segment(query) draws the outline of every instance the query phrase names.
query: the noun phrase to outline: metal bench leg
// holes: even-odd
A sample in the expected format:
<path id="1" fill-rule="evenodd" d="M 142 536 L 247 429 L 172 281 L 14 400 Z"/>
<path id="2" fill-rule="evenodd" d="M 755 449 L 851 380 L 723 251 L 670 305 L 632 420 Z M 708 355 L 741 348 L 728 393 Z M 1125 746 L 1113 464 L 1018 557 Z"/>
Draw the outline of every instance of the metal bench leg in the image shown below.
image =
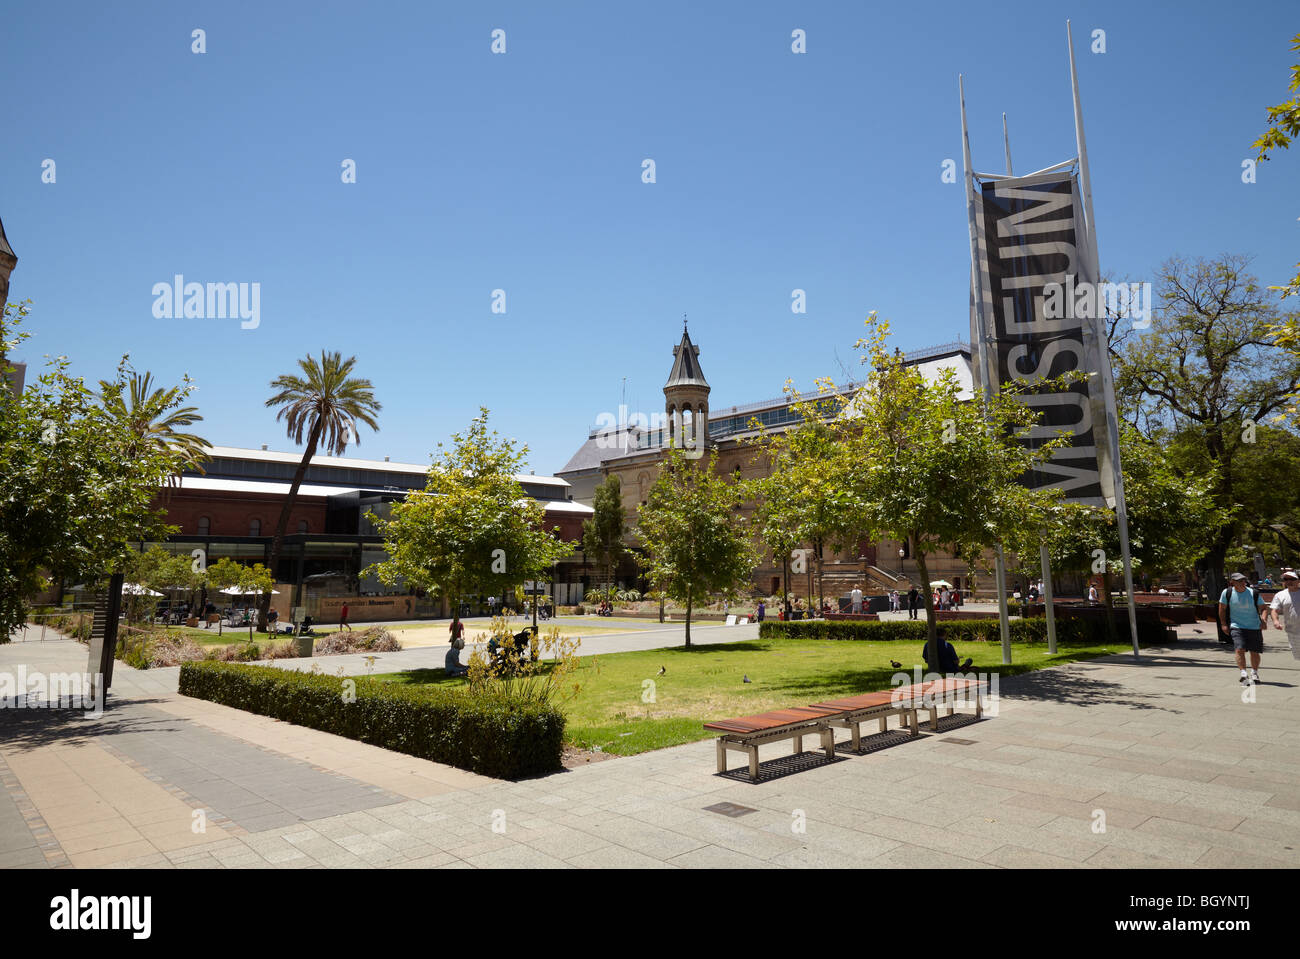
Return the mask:
<path id="1" fill-rule="evenodd" d="M 834 759 L 834 734 L 832 729 L 828 725 L 821 730 L 822 743 L 827 759 Z"/>
<path id="2" fill-rule="evenodd" d="M 800 755 L 803 751 L 802 743 L 803 741 L 803 735 L 801 734 L 793 737 L 794 743 L 794 755 Z"/>
<path id="3" fill-rule="evenodd" d="M 938 708 L 937 707 L 927 707 L 930 717 L 929 723 L 931 731 L 938 732 Z"/>
<path id="4" fill-rule="evenodd" d="M 976 718 L 978 719 L 982 717 L 982 696 L 978 689 L 976 692 Z"/>
<path id="5" fill-rule="evenodd" d="M 726 746 L 723 738 L 720 736 L 716 742 L 717 754 L 717 771 L 724 774 L 727 770 Z"/>
<path id="6" fill-rule="evenodd" d="M 909 711 L 909 721 L 911 733 L 911 736 L 915 737 L 919 736 L 919 732 L 918 713 L 917 709 L 914 708 Z"/>
<path id="7" fill-rule="evenodd" d="M 861 726 L 859 722 L 854 721 L 850 723 L 851 737 L 851 748 L 856 753 L 861 753 Z"/>
<path id="8" fill-rule="evenodd" d="M 888 731 L 888 716 L 884 715 L 879 718 L 879 732 L 884 733 Z"/>
<path id="9" fill-rule="evenodd" d="M 759 764 L 756 745 L 748 745 L 749 757 L 749 771 L 751 782 L 757 783 L 759 778 Z"/>

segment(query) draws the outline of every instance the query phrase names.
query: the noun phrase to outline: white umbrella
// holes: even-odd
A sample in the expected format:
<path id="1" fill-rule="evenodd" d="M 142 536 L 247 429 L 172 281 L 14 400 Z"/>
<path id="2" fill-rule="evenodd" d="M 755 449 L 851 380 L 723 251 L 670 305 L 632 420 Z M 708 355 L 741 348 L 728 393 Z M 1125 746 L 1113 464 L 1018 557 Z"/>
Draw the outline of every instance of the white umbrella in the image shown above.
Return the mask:
<path id="1" fill-rule="evenodd" d="M 945 580 L 940 580 L 936 581 L 932 581 L 930 584 L 931 588 L 937 587 L 941 588 L 946 587 L 951 587 L 951 584 Z"/>
<path id="2" fill-rule="evenodd" d="M 130 583 L 124 583 L 122 589 L 123 594 L 130 595 L 141 595 L 157 597 L 162 597 L 163 593 L 157 592 L 142 585 Z"/>
<path id="3" fill-rule="evenodd" d="M 232 586 L 219 591 L 220 593 L 234 596 L 251 595 L 260 595 L 262 590 L 244 590 L 236 586 Z M 280 591 L 272 589 L 270 593 L 278 595 Z"/>

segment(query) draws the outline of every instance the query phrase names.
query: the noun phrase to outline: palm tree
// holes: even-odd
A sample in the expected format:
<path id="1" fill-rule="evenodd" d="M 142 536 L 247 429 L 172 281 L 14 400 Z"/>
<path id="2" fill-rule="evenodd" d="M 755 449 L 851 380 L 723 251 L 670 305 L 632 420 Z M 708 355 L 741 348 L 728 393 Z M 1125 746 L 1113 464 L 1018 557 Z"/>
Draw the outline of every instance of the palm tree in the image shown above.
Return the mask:
<path id="1" fill-rule="evenodd" d="M 353 438 L 359 444 L 358 420 L 378 432 L 374 415 L 383 407 L 375 400 L 371 381 L 349 377 L 356 360 L 355 356 L 343 360 L 340 352 L 326 353 L 322 351 L 319 361 L 311 355 L 297 362 L 304 376 L 281 375 L 269 385 L 278 392 L 266 401 L 266 407 L 280 407 L 276 420 L 286 420 L 288 436 L 298 445 L 307 433 L 307 445 L 283 505 L 272 544 L 270 565 L 273 575 L 277 568 L 284 537 L 294 503 L 307 469 L 319 446 L 323 446 L 328 455 L 342 455 Z M 259 605 L 258 629 L 265 632 L 272 593 L 265 592 Z"/>
<path id="2" fill-rule="evenodd" d="M 132 452 L 143 453 L 149 446 L 178 455 L 182 467 L 192 467 L 202 472 L 201 466 L 212 444 L 196 434 L 178 431 L 204 419 L 193 406 L 177 407 L 184 395 L 180 386 L 167 389 L 155 387 L 152 373 L 132 373 L 125 390 L 107 381 L 100 380 L 101 394 L 105 410 L 116 419 L 124 424 L 138 443 Z"/>

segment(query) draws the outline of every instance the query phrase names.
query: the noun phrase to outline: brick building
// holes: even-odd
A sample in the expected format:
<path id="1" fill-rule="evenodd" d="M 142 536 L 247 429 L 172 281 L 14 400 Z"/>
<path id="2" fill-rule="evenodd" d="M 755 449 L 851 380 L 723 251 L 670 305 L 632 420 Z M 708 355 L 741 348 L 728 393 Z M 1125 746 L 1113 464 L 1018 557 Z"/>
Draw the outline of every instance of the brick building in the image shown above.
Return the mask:
<path id="1" fill-rule="evenodd" d="M 699 350 L 684 329 L 680 343 L 673 350 L 673 364 L 664 388 L 665 406 L 662 416 L 623 415 L 623 422 L 598 424 L 557 476 L 570 481 L 576 501 L 591 504 L 594 488 L 608 475 L 620 476 L 627 526 L 635 526 L 637 510 L 644 504 L 671 435 L 684 436 L 683 444 L 716 453 L 718 472 L 746 480 L 764 477 L 771 468 L 749 442 L 759 434 L 752 421 L 758 420 L 768 432 L 778 431 L 798 421 L 789 396 L 737 406 L 720 407 L 711 402 L 711 390 L 699 361 Z M 893 588 L 907 589 L 917 575 L 909 544 L 886 540 L 875 542 L 864 541 L 838 554 L 824 554 L 824 594 L 828 598 L 846 594 L 857 582 L 867 591 L 879 594 Z M 942 368 L 953 368 L 967 398 L 973 395 L 970 344 L 955 342 L 906 354 L 905 361 L 932 377 Z M 755 572 L 751 591 L 756 595 L 781 595 L 783 582 L 788 578 L 790 592 L 805 598 L 817 590 L 813 575 L 793 576 L 759 543 L 763 558 Z M 964 590 L 970 587 L 968 563 L 945 552 L 925 557 L 932 579 L 946 579 Z M 627 561 L 617 574 L 621 582 L 640 582 L 635 565 Z M 853 393 L 861 384 L 851 382 L 838 388 L 843 393 Z"/>
<path id="2" fill-rule="evenodd" d="M 363 571 L 388 557 L 368 512 L 381 516 L 411 491 L 424 489 L 428 466 L 344 457 L 316 456 L 308 468 L 291 513 L 275 578 L 279 595 L 273 598 L 277 608 L 286 619 L 291 606 L 301 606 L 318 619 L 348 602 L 353 621 L 448 615 L 446 602 L 385 585 Z M 227 556 L 244 563 L 269 563 L 274 531 L 301 454 L 214 446 L 201 474 L 191 470 L 181 477 L 178 486 L 159 494 L 169 524 L 180 527 L 164 546 L 180 554 L 203 548 L 209 565 Z M 565 541 L 580 540 L 583 520 L 592 514 L 590 506 L 573 501 L 569 483 L 560 477 L 516 475 L 526 495 L 544 507 L 546 526 L 557 527 Z M 567 560 L 556 566 L 554 582 L 541 585 L 544 592 L 554 589 L 559 603 L 580 588 L 580 561 Z"/>

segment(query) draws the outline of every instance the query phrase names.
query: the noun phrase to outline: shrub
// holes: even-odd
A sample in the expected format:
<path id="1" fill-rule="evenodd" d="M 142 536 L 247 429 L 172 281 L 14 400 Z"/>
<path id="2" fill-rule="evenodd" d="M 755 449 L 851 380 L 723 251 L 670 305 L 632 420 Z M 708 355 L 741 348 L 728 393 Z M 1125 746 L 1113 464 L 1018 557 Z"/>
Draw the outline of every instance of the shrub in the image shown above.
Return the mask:
<path id="1" fill-rule="evenodd" d="M 378 683 L 361 678 L 350 682 L 341 678 L 268 667 L 220 663 L 200 662 L 182 664 L 179 691 L 184 694 L 494 777 L 514 779 L 560 769 L 565 719 L 559 709 L 534 703 L 512 702 L 492 694 L 473 695 L 464 689 Z"/>
<path id="2" fill-rule="evenodd" d="M 244 662 L 257 661 L 262 657 L 258 646 L 254 643 L 245 643 L 241 642 L 219 648 L 216 658 L 220 661 L 227 662 Z"/>
<path id="3" fill-rule="evenodd" d="M 313 655 L 334 655 L 361 652 L 390 652 L 399 651 L 403 648 L 400 643 L 388 630 L 381 626 L 374 626 L 358 631 L 339 631 L 328 635 L 316 641 Z"/>
<path id="4" fill-rule="evenodd" d="M 896 641 L 925 642 L 927 625 L 924 620 L 846 621 L 811 620 L 787 622 L 767 620 L 760 626 L 760 638 Z M 1115 641 L 1108 632 L 1104 620 L 1065 619 L 1057 617 L 1056 628 L 1058 643 L 1096 645 Z M 975 641 L 1000 642 L 1000 627 L 997 619 L 941 621 L 938 625 L 950 642 Z M 1045 618 L 1012 620 L 1009 624 L 1011 642 L 1045 643 L 1047 639 Z M 1166 639 L 1166 628 L 1158 623 L 1138 622 L 1138 634 L 1140 643 L 1159 643 Z M 1117 624 L 1119 641 L 1123 642 L 1128 635 L 1126 623 Z"/>
<path id="5" fill-rule="evenodd" d="M 175 666 L 187 662 L 203 660 L 206 656 L 206 651 L 191 638 L 184 636 L 166 637 L 156 637 L 149 645 L 149 662 L 151 667 L 162 667 Z"/>

